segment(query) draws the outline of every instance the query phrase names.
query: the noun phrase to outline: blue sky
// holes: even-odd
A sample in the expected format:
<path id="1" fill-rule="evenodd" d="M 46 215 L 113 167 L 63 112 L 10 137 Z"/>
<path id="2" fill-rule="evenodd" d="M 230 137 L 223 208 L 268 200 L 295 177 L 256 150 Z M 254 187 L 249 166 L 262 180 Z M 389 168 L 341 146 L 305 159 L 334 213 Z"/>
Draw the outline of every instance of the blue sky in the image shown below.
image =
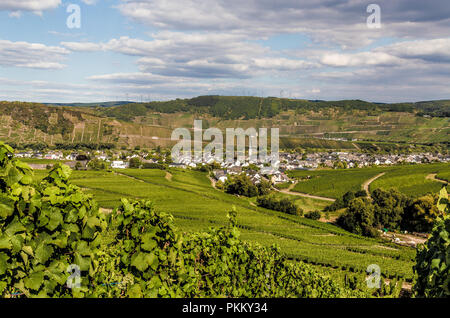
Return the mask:
<path id="1" fill-rule="evenodd" d="M 426 2 L 417 0 L 379 1 L 350 0 L 346 1 L 330 0 L 297 1 L 242 0 L 69 0 L 3 0 L 0 4 L 0 100 L 17 100 L 41 102 L 89 102 L 111 100 L 164 100 L 210 94 L 270 96 L 326 100 L 359 99 L 381 102 L 414 101 L 450 98 L 450 5 L 444 0 Z M 71 3 L 80 6 L 81 28 L 69 29 L 66 22 L 70 14 L 66 10 Z M 373 12 L 367 12 L 367 6 L 375 2 L 380 8 L 380 28 L 369 28 L 366 20 Z"/>

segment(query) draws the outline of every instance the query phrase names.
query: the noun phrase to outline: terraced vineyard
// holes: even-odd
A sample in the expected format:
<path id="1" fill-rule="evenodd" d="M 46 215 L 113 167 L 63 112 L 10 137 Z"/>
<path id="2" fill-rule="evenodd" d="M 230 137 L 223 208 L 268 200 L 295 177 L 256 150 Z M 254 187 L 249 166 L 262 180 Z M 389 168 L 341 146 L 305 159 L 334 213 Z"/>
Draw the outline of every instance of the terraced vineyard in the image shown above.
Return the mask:
<path id="1" fill-rule="evenodd" d="M 388 189 L 394 188 L 408 195 L 416 197 L 430 192 L 437 193 L 442 186 L 442 182 L 437 181 L 427 177 L 435 173 L 443 179 L 448 178 L 450 171 L 450 165 L 443 163 L 438 163 L 434 164 L 411 165 L 354 169 L 328 170 L 306 171 L 293 171 L 289 172 L 290 176 L 299 180 L 292 191 L 333 198 L 339 198 L 348 191 L 356 191 L 361 190 L 364 182 L 382 173 L 385 173 L 370 184 L 369 188 L 370 192 L 377 188 Z"/>
<path id="2" fill-rule="evenodd" d="M 412 269 L 415 252 L 413 248 L 396 246 L 382 241 L 361 237 L 347 232 L 333 225 L 281 213 L 256 207 L 250 199 L 226 194 L 213 188 L 205 173 L 171 169 L 169 179 L 163 170 L 137 170 L 129 169 L 112 172 L 74 171 L 71 180 L 76 184 L 95 196 L 101 207 L 111 209 L 118 205 L 120 197 L 151 199 L 158 210 L 170 213 L 175 217 L 177 225 L 186 232 L 199 230 L 227 223 L 226 213 L 232 205 L 236 206 L 243 239 L 269 246 L 276 244 L 293 260 L 300 260 L 344 273 L 363 273 L 369 264 L 379 264 L 385 277 L 399 276 L 410 280 L 412 276 Z M 38 172 L 36 178 L 40 177 L 43 172 Z M 303 201 L 310 205 L 312 201 Z"/>

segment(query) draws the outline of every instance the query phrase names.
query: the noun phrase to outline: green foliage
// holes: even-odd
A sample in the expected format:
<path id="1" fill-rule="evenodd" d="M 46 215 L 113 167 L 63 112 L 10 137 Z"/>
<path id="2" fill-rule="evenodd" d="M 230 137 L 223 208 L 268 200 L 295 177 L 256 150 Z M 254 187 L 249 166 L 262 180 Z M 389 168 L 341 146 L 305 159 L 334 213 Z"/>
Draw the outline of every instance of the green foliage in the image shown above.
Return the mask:
<path id="1" fill-rule="evenodd" d="M 437 222 L 430 237 L 425 244 L 418 247 L 416 259 L 416 265 L 414 266 L 415 278 L 415 283 L 413 289 L 415 296 L 420 297 L 443 297 L 450 298 L 450 217 L 447 216 Z"/>
<path id="2" fill-rule="evenodd" d="M 321 212 L 316 210 L 315 211 L 311 211 L 305 214 L 305 217 L 313 220 L 319 220 L 321 217 Z"/>
<path id="3" fill-rule="evenodd" d="M 107 163 L 105 161 L 98 159 L 94 159 L 90 161 L 89 160 L 88 166 L 90 169 L 98 171 L 102 170 L 106 170 L 108 167 Z"/>
<path id="4" fill-rule="evenodd" d="M 411 231 L 422 232 L 430 232 L 433 228 L 435 222 L 437 218 L 443 214 L 438 208 L 437 204 L 437 196 L 427 195 L 422 197 L 421 197 L 414 200 L 411 205 L 406 208 L 403 223 L 404 223 L 403 227 Z"/>
<path id="5" fill-rule="evenodd" d="M 374 214 L 375 218 L 374 224 L 379 227 L 382 227 L 390 229 L 399 229 L 402 222 L 402 219 L 405 208 L 410 204 L 411 199 L 405 195 L 395 190 L 387 191 L 379 189 L 377 189 L 372 192 L 371 197 L 372 197 L 375 210 Z"/>
<path id="6" fill-rule="evenodd" d="M 244 174 L 234 176 L 230 176 L 225 182 L 224 186 L 227 193 L 232 194 L 242 195 L 248 197 L 254 197 L 258 195 L 259 191 L 257 186 L 253 184 L 248 176 Z"/>
<path id="7" fill-rule="evenodd" d="M 340 209 L 348 207 L 348 206 L 350 202 L 351 201 L 357 197 L 366 197 L 367 193 L 364 191 L 359 191 L 355 192 L 351 191 L 349 191 L 344 194 L 342 198 L 340 198 L 336 199 L 333 203 L 325 208 L 325 212 L 332 211 L 336 211 Z"/>
<path id="8" fill-rule="evenodd" d="M 166 165 L 161 164 L 157 163 L 150 163 L 146 162 L 142 164 L 142 168 L 145 169 L 154 169 L 165 170 L 167 169 Z"/>
<path id="9" fill-rule="evenodd" d="M 77 186 L 70 185 L 68 181 L 71 171 L 69 167 L 57 164 L 40 184 L 34 183 L 31 169 L 26 164 L 11 158 L 12 149 L 0 142 L 0 295 L 7 297 L 17 291 L 29 297 L 58 297 L 86 295 L 87 287 L 67 289 L 65 284 L 69 275 L 67 269 L 70 264 L 78 264 L 83 275 L 83 283 L 86 287 L 93 281 L 98 263 L 97 254 L 100 247 L 100 234 L 106 223 L 99 213 L 97 205 L 91 196 L 83 194 Z"/>
<path id="10" fill-rule="evenodd" d="M 129 160 L 129 166 L 131 169 L 136 168 L 140 168 L 141 164 L 141 160 L 137 157 L 134 157 Z"/>
<path id="11" fill-rule="evenodd" d="M 110 220 L 111 224 L 116 224 L 119 235 L 111 243 L 117 255 L 111 257 L 117 260 L 112 275 L 116 279 L 130 277 L 134 283 L 116 291 L 130 297 L 339 297 L 344 292 L 332 280 L 319 275 L 306 264 L 291 265 L 279 252 L 277 248 L 264 248 L 243 242 L 239 238 L 237 227 L 235 209 L 229 213 L 230 225 L 217 229 L 211 229 L 207 232 L 182 235 L 173 227 L 173 218 L 167 214 L 156 212 L 150 202 L 130 202 L 122 199 L 122 205 L 112 216 Z M 102 295 L 111 295 L 111 290 L 102 286 Z M 105 273 L 103 279 L 108 279 L 109 273 Z"/>
<path id="12" fill-rule="evenodd" d="M 338 224 L 350 232 L 365 236 L 374 237 L 378 236 L 376 230 L 374 226 L 375 219 L 374 214 L 375 209 L 373 204 L 368 199 L 364 198 L 356 198 L 350 202 L 347 211 L 340 216 L 337 220 Z"/>
<path id="13" fill-rule="evenodd" d="M 302 209 L 296 205 L 294 200 L 290 198 L 286 197 L 282 197 L 280 198 L 274 195 L 269 195 L 265 196 L 257 197 L 257 202 L 258 206 L 277 211 L 284 212 L 290 214 L 301 216 L 303 213 Z"/>
<path id="14" fill-rule="evenodd" d="M 450 209 L 450 202 L 448 198 L 448 194 L 446 188 L 446 186 L 443 186 L 439 194 L 437 205 L 438 210 L 443 213 L 448 213 Z"/>
<path id="15" fill-rule="evenodd" d="M 395 190 L 385 191 L 377 188 L 371 195 L 372 201 L 359 201 L 356 203 L 354 199 L 345 204 L 345 202 L 353 197 L 352 193 L 347 193 L 343 198 L 336 201 L 325 210 L 332 211 L 337 208 L 348 207 L 347 211 L 339 217 L 338 222 L 341 226 L 354 233 L 372 236 L 376 233 L 375 229 L 387 228 L 393 230 L 405 230 L 417 232 L 430 232 L 433 227 L 435 220 L 442 215 L 437 206 L 437 198 L 431 195 L 427 195 L 416 199 L 413 199 Z"/>

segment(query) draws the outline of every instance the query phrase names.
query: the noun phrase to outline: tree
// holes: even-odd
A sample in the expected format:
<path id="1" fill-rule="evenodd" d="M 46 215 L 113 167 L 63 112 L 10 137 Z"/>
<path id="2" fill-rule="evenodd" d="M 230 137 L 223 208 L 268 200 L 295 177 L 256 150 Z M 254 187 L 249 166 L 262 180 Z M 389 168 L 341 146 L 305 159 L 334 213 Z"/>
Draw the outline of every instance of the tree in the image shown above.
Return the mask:
<path id="1" fill-rule="evenodd" d="M 108 169 L 107 168 L 107 166 L 105 162 L 101 160 L 97 159 L 92 159 L 88 164 L 88 166 L 92 169 L 97 171 L 102 170 Z"/>
<path id="2" fill-rule="evenodd" d="M 413 201 L 405 210 L 405 214 L 403 218 L 403 227 L 409 231 L 424 232 L 430 232 L 432 229 L 435 222 L 438 217 L 444 215 L 438 208 L 436 204 L 437 202 L 437 196 L 427 195 L 419 198 Z"/>
<path id="3" fill-rule="evenodd" d="M 368 199 L 364 198 L 354 198 L 349 204 L 347 211 L 338 218 L 337 223 L 345 229 L 353 233 L 366 236 L 375 237 L 378 235 L 376 230 L 374 227 L 374 206 Z"/>
<path id="4" fill-rule="evenodd" d="M 258 194 L 261 195 L 268 195 L 271 191 L 272 185 L 270 181 L 263 178 L 262 178 L 260 182 L 257 186 L 258 190 Z"/>
<path id="5" fill-rule="evenodd" d="M 253 184 L 248 176 L 244 174 L 240 174 L 233 177 L 228 178 L 225 183 L 225 188 L 227 193 L 241 195 L 249 197 L 253 197 L 258 195 L 258 187 Z"/>
<path id="6" fill-rule="evenodd" d="M 141 162 L 139 158 L 138 157 L 134 157 L 129 160 L 129 167 L 132 168 L 138 168 L 136 169 L 140 168 Z"/>
<path id="7" fill-rule="evenodd" d="M 395 190 L 386 191 L 379 189 L 375 189 L 372 193 L 373 204 L 375 208 L 375 225 L 379 227 L 383 227 L 391 229 L 396 229 L 400 228 L 402 221 L 402 217 L 405 209 L 410 203 L 410 198 L 403 194 Z"/>

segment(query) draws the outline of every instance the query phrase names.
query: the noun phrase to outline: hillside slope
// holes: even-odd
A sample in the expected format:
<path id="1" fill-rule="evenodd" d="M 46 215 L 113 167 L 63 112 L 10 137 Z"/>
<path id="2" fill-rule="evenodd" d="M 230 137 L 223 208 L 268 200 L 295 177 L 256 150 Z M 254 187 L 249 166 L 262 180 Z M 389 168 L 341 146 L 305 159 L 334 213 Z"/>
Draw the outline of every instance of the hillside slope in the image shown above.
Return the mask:
<path id="1" fill-rule="evenodd" d="M 231 127 L 280 128 L 281 146 L 287 148 L 303 147 L 308 148 L 347 149 L 354 150 L 379 147 L 372 142 L 411 143 L 448 143 L 450 128 L 450 100 L 413 103 L 389 104 L 370 103 L 358 100 L 333 102 L 251 97 L 215 96 L 201 96 L 191 99 L 179 99 L 165 102 L 133 103 L 110 107 L 98 106 L 61 106 L 16 102 L 0 102 L 0 139 L 18 145 L 34 143 L 42 143 L 50 145 L 82 143 L 97 144 L 111 144 L 115 146 L 124 146 L 167 147 L 174 143 L 169 139 L 173 130 L 180 127 L 192 128 L 194 119 L 203 119 L 203 128 L 216 127 L 223 129 Z"/>

